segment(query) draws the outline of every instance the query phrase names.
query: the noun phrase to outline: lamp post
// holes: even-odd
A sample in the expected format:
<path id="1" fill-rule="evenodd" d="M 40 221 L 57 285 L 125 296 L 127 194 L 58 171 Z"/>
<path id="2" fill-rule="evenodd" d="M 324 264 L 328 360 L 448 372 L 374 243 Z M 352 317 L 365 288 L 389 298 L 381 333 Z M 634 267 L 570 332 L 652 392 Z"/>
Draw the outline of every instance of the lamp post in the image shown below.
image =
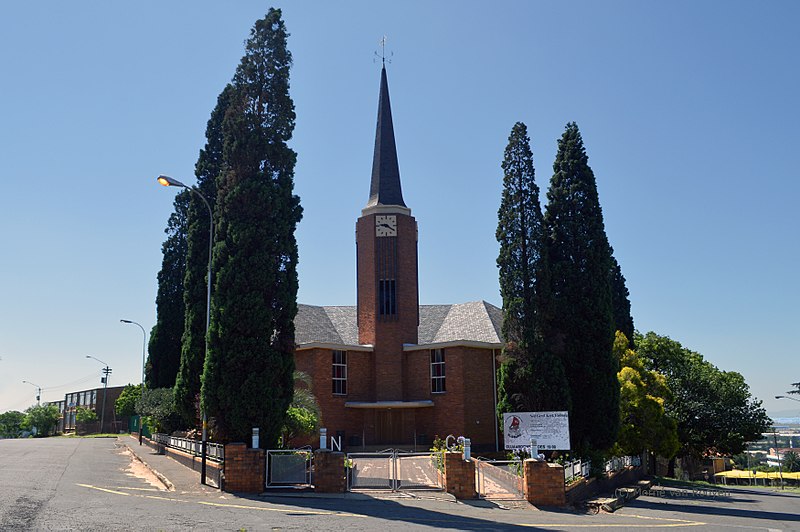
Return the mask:
<path id="1" fill-rule="evenodd" d="M 37 402 L 37 406 L 41 406 L 40 405 L 41 387 L 29 381 L 25 380 L 21 382 L 29 384 L 33 386 L 37 389 L 37 393 L 36 398 Z"/>
<path id="2" fill-rule="evenodd" d="M 206 318 L 205 341 L 205 356 L 207 359 L 208 354 L 209 342 L 208 334 L 210 322 L 211 287 L 212 283 L 212 258 L 214 227 L 213 211 L 207 199 L 202 195 L 197 187 L 190 187 L 179 181 L 171 177 L 162 174 L 158 176 L 157 181 L 164 186 L 175 186 L 184 188 L 197 195 L 203 202 L 207 208 L 209 216 L 209 243 L 208 260 L 207 283 L 207 299 Z M 201 483 L 206 485 L 207 434 L 207 420 L 205 412 L 203 408 L 202 415 L 201 471 Z"/>
<path id="3" fill-rule="evenodd" d="M 142 330 L 143 336 L 142 359 L 142 372 L 141 395 L 142 399 L 145 386 L 145 359 L 147 335 L 142 325 L 132 320 L 120 319 L 120 323 L 132 324 L 136 325 Z M 139 416 L 139 444 L 142 445 L 144 424 L 141 414 Z"/>
<path id="4" fill-rule="evenodd" d="M 107 387 L 109 376 L 112 371 L 108 364 L 90 355 L 86 355 L 86 359 L 87 358 L 93 359 L 99 362 L 105 366 L 102 371 L 105 376 L 102 380 L 104 384 L 103 401 L 102 400 L 101 418 L 100 433 L 104 433 L 104 418 L 106 401 L 107 391 Z"/>

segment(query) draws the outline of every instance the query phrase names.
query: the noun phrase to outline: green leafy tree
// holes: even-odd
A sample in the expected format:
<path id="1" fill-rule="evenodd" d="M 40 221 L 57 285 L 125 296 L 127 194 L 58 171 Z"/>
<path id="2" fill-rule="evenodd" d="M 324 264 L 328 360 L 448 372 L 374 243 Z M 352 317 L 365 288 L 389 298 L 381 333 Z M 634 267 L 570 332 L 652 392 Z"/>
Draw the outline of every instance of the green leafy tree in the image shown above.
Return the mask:
<path id="1" fill-rule="evenodd" d="M 294 439 L 310 437 L 316 433 L 319 427 L 321 414 L 319 405 L 313 393 L 310 375 L 300 371 L 294 371 L 294 389 L 292 402 L 287 411 L 286 420 L 282 431 L 281 442 L 283 447 L 291 447 Z"/>
<path id="2" fill-rule="evenodd" d="M 165 232 L 168 236 L 162 246 L 162 266 L 158 276 L 158 287 L 156 299 L 157 316 L 156 323 L 151 331 L 148 349 L 148 359 L 146 365 L 146 383 L 150 388 L 170 387 L 174 385 L 180 362 L 181 350 L 181 340 L 184 329 L 183 281 L 186 267 L 187 245 L 187 222 L 190 192 L 184 190 L 174 198 L 174 212 L 170 215 Z"/>
<path id="3" fill-rule="evenodd" d="M 173 388 L 159 388 L 157 389 L 145 389 L 143 394 L 136 400 L 136 412 L 143 417 L 143 421 L 142 426 L 150 427 L 152 432 L 170 433 L 180 427 L 181 423 L 181 419 L 175 408 Z"/>
<path id="4" fill-rule="evenodd" d="M 570 122 L 558 143 L 558 150 L 548 193 L 548 203 L 544 218 L 549 244 L 548 248 L 551 280 L 552 312 L 549 328 L 550 347 L 561 360 L 568 380 L 571 398 L 570 433 L 573 448 L 585 453 L 592 448 L 599 450 L 610 448 L 616 440 L 619 424 L 619 384 L 617 379 L 618 363 L 612 352 L 615 332 L 610 275 L 613 265 L 610 246 L 607 239 L 594 176 L 577 125 Z"/>
<path id="5" fill-rule="evenodd" d="M 25 414 L 18 411 L 8 411 L 0 414 L 0 438 L 17 438 L 22 429 L 22 426 L 25 419 Z"/>
<path id="6" fill-rule="evenodd" d="M 504 315 L 503 328 L 504 341 L 503 360 L 499 373 L 499 392 L 498 414 L 511 411 L 567 410 L 569 406 L 569 391 L 561 362 L 547 346 L 545 329 L 549 310 L 549 273 L 547 257 L 547 246 L 530 142 L 525 124 L 518 122 L 512 128 L 502 164 L 504 174 L 502 198 L 498 214 L 497 240 L 501 244 L 497 261 Z"/>
<path id="7" fill-rule="evenodd" d="M 246 44 L 246 51 L 233 79 L 234 95 L 223 123 L 224 143 L 224 171 L 218 183 L 217 211 L 219 228 L 214 250 L 215 287 L 212 302 L 212 317 L 209 335 L 210 347 L 204 366 L 201 400 L 204 410 L 215 419 L 222 441 L 248 441 L 252 427 L 260 427 L 261 445 L 268 448 L 277 444 L 293 394 L 294 348 L 294 318 L 297 312 L 297 246 L 294 233 L 302 214 L 299 199 L 292 191 L 296 154 L 288 146 L 295 124 L 294 105 L 289 95 L 289 74 L 291 55 L 286 46 L 287 34 L 280 10 L 270 9 L 265 18 L 257 21 Z"/>
<path id="8" fill-rule="evenodd" d="M 32 430 L 35 428 L 37 437 L 44 437 L 50 435 L 57 425 L 60 415 L 59 411 L 57 406 L 52 404 L 46 404 L 44 405 L 32 406 L 25 411 L 25 417 L 21 427 L 26 430 Z"/>
<path id="9" fill-rule="evenodd" d="M 771 426 L 771 422 L 760 402 L 751 396 L 749 388 L 741 374 L 722 371 L 704 359 L 700 354 L 685 348 L 677 341 L 650 332 L 645 335 L 638 335 L 636 341 L 637 351 L 647 369 L 664 375 L 673 397 L 665 402 L 665 412 L 676 421 L 680 446 L 678 457 L 698 458 L 710 453 L 733 455 L 743 452 L 746 448 L 746 442 L 758 440 Z"/>
<path id="10" fill-rule="evenodd" d="M 196 426 L 199 419 L 197 406 L 199 399 L 206 347 L 207 283 L 209 252 L 209 210 L 200 198 L 192 194 L 189 201 L 187 232 L 187 255 L 185 273 L 183 281 L 183 301 L 185 309 L 180 365 L 174 388 L 176 409 L 187 426 Z M 206 127 L 206 145 L 200 152 L 195 169 L 198 190 L 207 200 L 212 210 L 216 210 L 217 182 L 223 167 L 223 139 L 222 124 L 233 93 L 233 86 L 228 84 L 220 94 Z"/>
<path id="11" fill-rule="evenodd" d="M 136 415 L 136 405 L 142 394 L 142 388 L 140 383 L 139 385 L 128 384 L 123 389 L 120 395 L 115 402 L 115 410 L 118 416 L 131 416 Z"/>
<path id="12" fill-rule="evenodd" d="M 76 410 L 76 422 L 83 424 L 93 423 L 98 421 L 98 417 L 95 411 L 91 409 L 84 407 L 79 406 Z"/>
<path id="13" fill-rule="evenodd" d="M 612 263 L 611 274 L 611 288 L 613 312 L 615 329 L 623 333 L 628 340 L 630 348 L 634 349 L 634 322 L 631 313 L 631 306 L 629 298 L 629 291 L 626 285 L 626 281 L 623 275 L 619 264 L 612 254 L 611 259 Z"/>
<path id="14" fill-rule="evenodd" d="M 618 375 L 620 386 L 620 431 L 613 453 L 620 455 L 637 455 L 647 450 L 666 458 L 671 458 L 679 451 L 679 446 L 676 422 L 666 415 L 664 405 L 672 396 L 663 375 L 646 369 L 635 351 L 629 348 L 629 342 L 623 333 L 618 330 L 614 345 L 614 352 L 620 362 L 620 371 Z"/>
<path id="15" fill-rule="evenodd" d="M 800 455 L 793 451 L 788 451 L 783 454 L 783 460 L 782 464 L 784 471 L 789 472 L 796 472 L 800 471 Z"/>

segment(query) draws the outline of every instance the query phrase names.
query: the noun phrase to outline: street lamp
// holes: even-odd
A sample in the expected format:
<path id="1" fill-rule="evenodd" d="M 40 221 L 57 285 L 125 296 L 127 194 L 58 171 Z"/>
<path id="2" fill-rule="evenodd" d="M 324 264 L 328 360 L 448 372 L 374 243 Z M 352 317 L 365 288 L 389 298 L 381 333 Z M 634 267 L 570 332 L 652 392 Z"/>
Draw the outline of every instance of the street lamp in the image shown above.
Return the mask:
<path id="1" fill-rule="evenodd" d="M 37 402 L 37 406 L 41 406 L 40 405 L 41 387 L 29 381 L 25 380 L 21 382 L 29 384 L 33 386 L 37 389 L 37 393 L 36 398 Z"/>
<path id="2" fill-rule="evenodd" d="M 161 174 L 156 180 L 163 186 L 175 186 L 184 188 L 197 195 L 203 202 L 207 208 L 209 216 L 209 246 L 208 257 L 207 290 L 206 325 L 205 334 L 205 357 L 208 358 L 209 342 L 208 334 L 210 322 L 211 289 L 212 281 L 212 255 L 214 230 L 213 211 L 208 201 L 201 193 L 197 187 L 190 187 L 172 177 Z M 201 483 L 206 485 L 207 431 L 207 420 L 205 411 L 203 409 L 202 414 L 202 433 L 201 456 Z"/>
<path id="3" fill-rule="evenodd" d="M 146 341 L 147 336 L 145 330 L 142 325 L 132 320 L 120 319 L 120 323 L 132 324 L 136 325 L 142 330 L 143 336 L 142 361 L 142 374 L 141 395 L 142 400 L 145 384 L 145 363 Z M 142 415 L 140 413 L 139 418 L 139 444 L 142 445 L 143 433 L 143 428 L 144 428 Z"/>
<path id="4" fill-rule="evenodd" d="M 100 432 L 104 434 L 104 418 L 106 401 L 107 391 L 107 387 L 109 376 L 112 371 L 108 364 L 90 355 L 86 355 L 86 359 L 87 358 L 93 359 L 99 362 L 105 366 L 102 371 L 105 376 L 102 380 L 104 384 L 104 389 L 102 406 L 101 413 L 101 419 Z"/>
<path id="5" fill-rule="evenodd" d="M 800 399 L 795 398 L 787 396 L 781 395 L 777 395 L 776 394 L 775 399 L 789 399 L 795 401 L 800 402 Z"/>

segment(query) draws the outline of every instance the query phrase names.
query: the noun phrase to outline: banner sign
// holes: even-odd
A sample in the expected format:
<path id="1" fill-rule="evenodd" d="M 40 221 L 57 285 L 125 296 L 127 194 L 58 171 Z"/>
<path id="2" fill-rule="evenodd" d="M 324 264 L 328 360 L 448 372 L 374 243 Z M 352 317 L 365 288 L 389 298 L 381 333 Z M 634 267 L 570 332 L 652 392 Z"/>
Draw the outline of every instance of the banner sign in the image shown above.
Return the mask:
<path id="1" fill-rule="evenodd" d="M 503 421 L 505 450 L 513 450 L 531 447 L 531 440 L 534 440 L 540 451 L 549 450 L 570 450 L 568 411 L 552 411 L 550 412 L 534 412 L 504 413 Z"/>

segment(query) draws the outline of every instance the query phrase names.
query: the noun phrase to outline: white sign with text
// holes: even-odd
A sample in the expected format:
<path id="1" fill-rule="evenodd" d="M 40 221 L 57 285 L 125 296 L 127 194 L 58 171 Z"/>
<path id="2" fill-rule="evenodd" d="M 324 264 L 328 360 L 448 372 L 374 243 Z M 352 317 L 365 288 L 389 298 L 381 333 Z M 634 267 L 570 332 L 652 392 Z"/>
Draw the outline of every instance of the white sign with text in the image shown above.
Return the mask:
<path id="1" fill-rule="evenodd" d="M 539 451 L 552 450 L 570 450 L 568 411 L 552 411 L 550 412 L 527 412 L 505 413 L 503 419 L 505 450 L 513 450 L 531 447 L 531 440 L 535 440 Z"/>

